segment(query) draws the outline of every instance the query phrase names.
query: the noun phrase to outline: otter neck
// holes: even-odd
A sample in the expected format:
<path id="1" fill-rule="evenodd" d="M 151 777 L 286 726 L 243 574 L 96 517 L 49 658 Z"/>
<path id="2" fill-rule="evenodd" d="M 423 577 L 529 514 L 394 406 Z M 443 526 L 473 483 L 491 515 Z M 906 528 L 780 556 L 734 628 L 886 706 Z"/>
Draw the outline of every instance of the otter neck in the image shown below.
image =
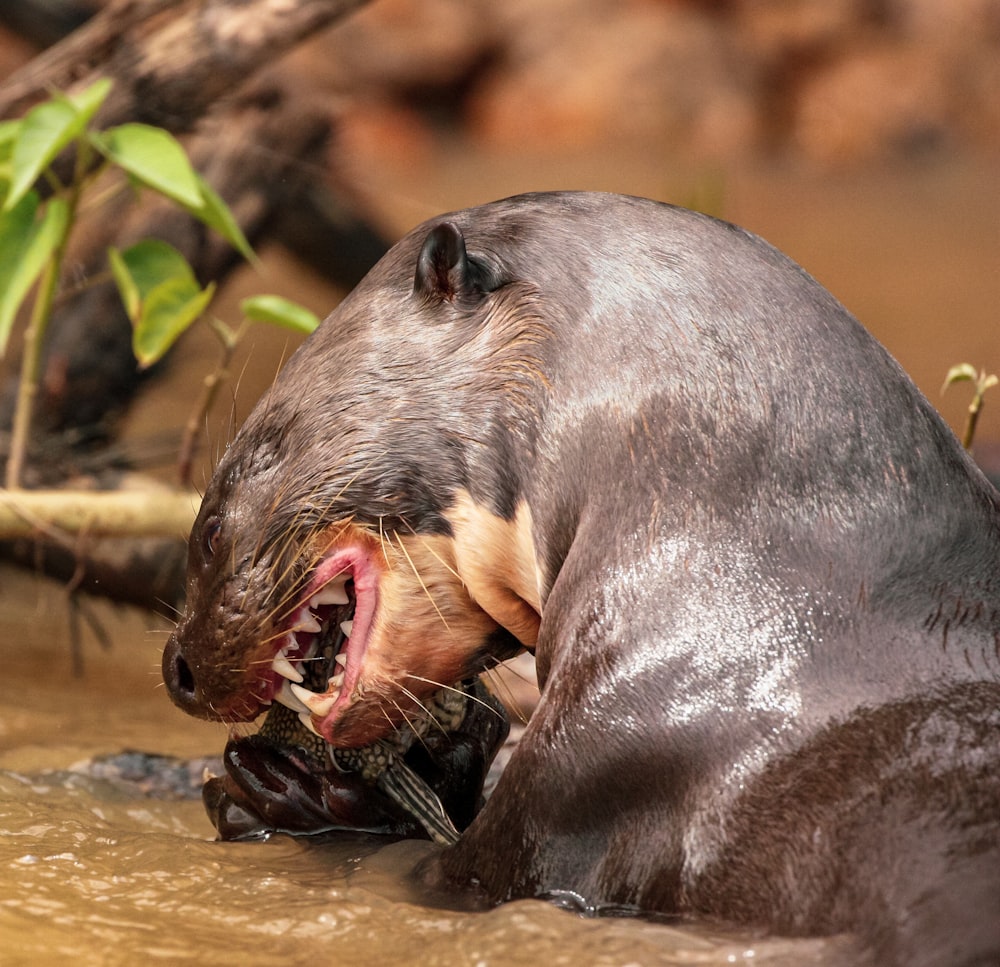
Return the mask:
<path id="1" fill-rule="evenodd" d="M 533 650 L 537 640 L 541 613 L 541 590 L 544 578 L 535 553 L 530 507 L 523 501 L 518 504 L 512 519 L 505 519 L 476 500 L 464 488 L 456 493 L 455 501 L 445 514 L 453 527 L 456 570 L 476 603 L 529 650 Z"/>

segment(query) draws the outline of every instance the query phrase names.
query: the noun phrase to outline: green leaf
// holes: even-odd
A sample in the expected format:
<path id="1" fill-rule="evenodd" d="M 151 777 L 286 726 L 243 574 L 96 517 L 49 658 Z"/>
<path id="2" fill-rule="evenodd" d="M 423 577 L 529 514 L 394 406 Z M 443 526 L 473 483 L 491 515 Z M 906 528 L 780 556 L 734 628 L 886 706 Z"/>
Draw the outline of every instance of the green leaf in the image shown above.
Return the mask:
<path id="1" fill-rule="evenodd" d="M 185 330 L 204 312 L 215 292 L 215 283 L 211 284 L 202 291 L 197 284 L 176 276 L 160 284 L 151 291 L 143 304 L 141 317 L 133 332 L 133 351 L 142 368 L 150 366 L 161 358 Z"/>
<path id="2" fill-rule="evenodd" d="M 21 123 L 18 119 L 14 121 L 0 121 L 0 205 L 2 205 L 12 177 L 12 156 L 14 144 L 19 133 Z"/>
<path id="3" fill-rule="evenodd" d="M 109 78 L 101 78 L 82 91 L 69 96 L 67 99 L 78 113 L 85 127 L 90 122 L 105 100 L 113 85 Z"/>
<path id="4" fill-rule="evenodd" d="M 129 318 L 135 323 L 139 320 L 142 304 L 157 286 L 172 279 L 183 279 L 195 290 L 199 288 L 193 271 L 184 256 L 175 248 L 166 242 L 156 239 L 145 239 L 122 251 L 113 248 L 109 250 L 109 263 Z"/>
<path id="5" fill-rule="evenodd" d="M 176 248 L 161 240 L 145 239 L 122 251 L 113 248 L 109 250 L 109 264 L 127 313 L 134 326 L 133 347 L 136 357 L 145 368 L 160 359 L 182 332 L 204 311 L 214 292 L 214 284 L 202 291 L 187 260 Z"/>
<path id="6" fill-rule="evenodd" d="M 302 306 L 276 295 L 260 295 L 244 299 L 240 303 L 240 310 L 249 319 L 256 322 L 266 322 L 308 334 L 315 330 L 320 325 L 320 320 L 314 313 Z"/>
<path id="7" fill-rule="evenodd" d="M 18 136 L 22 123 L 20 119 L 0 121 L 0 145 L 6 145 L 12 143 Z"/>
<path id="8" fill-rule="evenodd" d="M 953 383 L 964 381 L 976 381 L 977 375 L 975 368 L 969 363 L 954 365 L 947 373 L 942 389 L 942 393 Z"/>
<path id="9" fill-rule="evenodd" d="M 177 202 L 187 208 L 201 208 L 204 203 L 197 176 L 181 144 L 165 130 L 140 123 L 128 123 L 111 129 L 92 139 L 97 149 L 142 184 Z"/>
<path id="10" fill-rule="evenodd" d="M 200 174 L 195 172 L 202 198 L 202 204 L 197 207 L 185 206 L 190 213 L 215 230 L 249 261 L 253 263 L 257 261 L 256 256 L 238 224 L 229 207 Z"/>
<path id="11" fill-rule="evenodd" d="M 68 229 L 68 206 L 62 199 L 52 199 L 47 204 L 40 219 L 36 219 L 39 202 L 36 192 L 30 192 L 11 210 L 0 213 L 0 355 L 4 353 L 17 312 L 31 288 L 40 275 Z"/>
<path id="12" fill-rule="evenodd" d="M 82 132 L 85 122 L 69 100 L 56 98 L 36 106 L 24 118 L 12 151 L 10 186 L 4 205 L 4 210 L 10 210 L 21 201 L 58 154 Z"/>
<path id="13" fill-rule="evenodd" d="M 9 210 L 18 204 L 60 152 L 80 136 L 103 102 L 111 88 L 111 80 L 101 79 L 79 93 L 69 97 L 57 92 L 51 99 L 36 106 L 20 121 L 5 122 L 0 128 L 0 145 L 9 140 L 13 142 L 10 160 L 9 189 L 3 208 Z"/>
<path id="14" fill-rule="evenodd" d="M 109 266 L 128 317 L 134 324 L 138 318 L 141 307 L 141 299 L 138 288 L 132 277 L 123 254 L 117 248 L 111 247 L 108 251 Z"/>

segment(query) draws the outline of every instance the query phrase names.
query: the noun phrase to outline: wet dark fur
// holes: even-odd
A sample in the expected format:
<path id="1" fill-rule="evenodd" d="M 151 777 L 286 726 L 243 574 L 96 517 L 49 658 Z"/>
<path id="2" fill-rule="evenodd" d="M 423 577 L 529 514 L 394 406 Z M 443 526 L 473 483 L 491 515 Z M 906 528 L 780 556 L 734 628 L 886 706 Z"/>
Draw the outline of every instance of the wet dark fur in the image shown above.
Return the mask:
<path id="1" fill-rule="evenodd" d="M 402 240 L 290 363 L 226 458 L 202 516 L 224 514 L 241 583 L 258 581 L 242 526 L 265 548 L 296 521 L 338 510 L 405 531 L 449 534 L 448 509 L 459 487 L 506 520 L 526 503 L 543 578 L 537 655 L 542 701 L 492 798 L 456 846 L 442 853 L 431 876 L 480 889 L 492 902 L 570 889 L 588 901 L 711 916 L 797 934 L 860 931 L 881 963 L 970 965 L 1000 962 L 1000 512 L 997 496 L 901 369 L 829 294 L 779 252 L 739 228 L 652 202 L 604 195 L 560 194 L 516 198 L 434 220 Z M 194 577 L 194 602 L 217 600 Z"/>

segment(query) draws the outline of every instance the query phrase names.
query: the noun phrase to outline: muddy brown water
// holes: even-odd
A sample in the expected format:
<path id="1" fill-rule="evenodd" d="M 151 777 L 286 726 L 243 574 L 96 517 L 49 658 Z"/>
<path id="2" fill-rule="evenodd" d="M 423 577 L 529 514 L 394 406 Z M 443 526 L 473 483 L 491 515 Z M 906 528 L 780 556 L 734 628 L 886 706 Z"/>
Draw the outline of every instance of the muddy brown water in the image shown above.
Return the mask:
<path id="1" fill-rule="evenodd" d="M 844 942 L 767 940 L 693 925 L 683 928 L 626 920 L 584 920 L 538 901 L 517 902 L 486 913 L 463 913 L 441 909 L 408 885 L 406 874 L 431 845 L 348 836 L 318 840 L 277 837 L 265 843 L 219 844 L 199 801 L 155 800 L 124 784 L 93 778 L 87 764 L 96 757 L 132 748 L 185 757 L 220 751 L 226 735 L 222 726 L 191 721 L 170 706 L 159 680 L 159 658 L 166 627 L 151 628 L 148 616 L 97 606 L 97 616 L 113 634 L 112 649 L 105 652 L 86 639 L 83 678 L 74 677 L 69 658 L 64 600 L 53 585 L 2 567 L 4 664 L 0 687 L 0 965 L 185 963 L 261 967 L 274 964 L 429 965 L 580 965 L 761 963 L 771 965 L 834 964 Z"/>
<path id="2" fill-rule="evenodd" d="M 84 677 L 73 676 L 65 600 L 61 589 L 35 576 L 0 568 L 0 964 L 299 964 L 733 964 L 807 965 L 856 962 L 847 940 L 767 940 L 747 931 L 730 934 L 705 924 L 668 925 L 628 920 L 584 920 L 540 902 L 523 901 L 480 914 L 444 910 L 409 885 L 405 874 L 430 846 L 347 837 L 317 841 L 277 837 L 266 843 L 220 844 L 198 802 L 144 798 L 135 788 L 92 777 L 80 764 L 130 747 L 183 758 L 219 753 L 226 737 L 222 726 L 192 721 L 170 706 L 159 679 L 159 654 L 168 629 L 142 613 L 95 605 L 113 647 L 104 651 L 83 631 Z M 1000 368 L 1000 208 L 995 171 L 981 165 L 817 178 L 776 171 L 726 175 L 723 214 L 767 236 L 809 268 L 876 332 L 934 400 L 946 367 L 960 360 Z M 626 191 L 685 203 L 694 183 L 647 160 L 525 164 L 524 159 L 458 158 L 444 151 L 419 168 L 367 174 L 366 190 L 388 231 L 396 234 L 433 213 L 530 188 L 581 187 Z M 182 422 L 186 411 L 173 401 L 191 397 L 209 349 L 195 338 L 166 386 L 152 391 L 131 417 L 135 437 L 163 427 L 165 412 Z M 263 280 L 248 273 L 233 286 L 226 304 L 251 291 L 279 290 L 327 312 L 338 294 L 270 252 Z M 215 447 L 262 389 L 288 346 L 284 336 L 262 336 L 232 402 L 222 403 Z M 945 412 L 953 426 L 960 424 L 964 402 L 945 400 Z M 1000 438 L 986 411 L 983 440 Z"/>

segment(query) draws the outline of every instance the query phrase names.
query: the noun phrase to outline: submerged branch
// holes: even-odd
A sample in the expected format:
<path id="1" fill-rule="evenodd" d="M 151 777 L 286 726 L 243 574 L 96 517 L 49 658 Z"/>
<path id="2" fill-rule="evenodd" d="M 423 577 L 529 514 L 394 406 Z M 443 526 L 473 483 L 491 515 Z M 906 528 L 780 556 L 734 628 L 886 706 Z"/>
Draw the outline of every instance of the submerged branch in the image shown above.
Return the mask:
<path id="1" fill-rule="evenodd" d="M 102 536 L 159 537 L 182 538 L 189 533 L 201 500 L 197 493 L 160 490 L 113 492 L 0 490 L 0 540 L 57 534 L 98 537 Z"/>

